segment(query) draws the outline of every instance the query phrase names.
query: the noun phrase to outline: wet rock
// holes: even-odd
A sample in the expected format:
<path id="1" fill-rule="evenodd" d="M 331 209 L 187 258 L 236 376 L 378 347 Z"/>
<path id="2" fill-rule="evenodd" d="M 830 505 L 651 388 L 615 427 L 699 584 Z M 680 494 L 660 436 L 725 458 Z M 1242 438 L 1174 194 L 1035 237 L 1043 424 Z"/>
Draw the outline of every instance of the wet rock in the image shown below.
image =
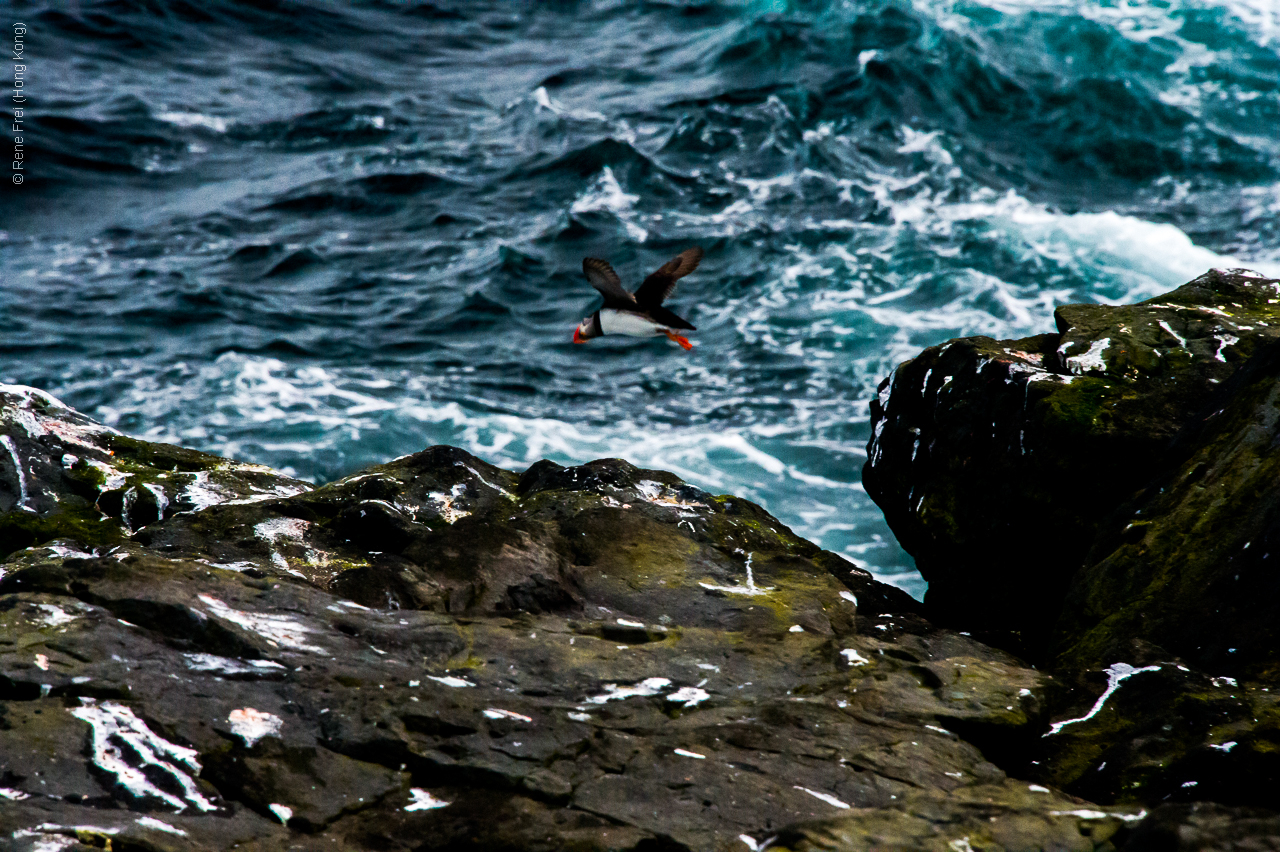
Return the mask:
<path id="1" fill-rule="evenodd" d="M 822 850 L 936 850 L 944 851 L 972 849 L 1019 850 L 1034 849 L 1077 850 L 1081 852 L 1118 848 L 1131 834 L 1131 826 L 1141 820 L 1141 815 L 1114 813 L 1062 801 L 1044 787 L 1007 780 L 1000 784 L 975 786 L 952 796 L 945 806 L 933 792 L 916 791 L 886 807 L 850 809 L 846 815 L 796 825 L 784 830 L 769 848 L 803 852 Z M 944 823 L 936 818 L 943 809 L 952 817 Z"/>
<path id="2" fill-rule="evenodd" d="M 249 502 L 300 493 L 310 487 L 262 466 L 234 462 L 183 448 L 137 440 L 90 420 L 37 389 L 0 384 L 0 555 L 65 537 L 88 547 L 107 547 L 121 543 L 134 530 L 179 513 L 226 502 Z"/>
<path id="3" fill-rule="evenodd" d="M 1058 641 L 1067 660 L 1091 661 L 1113 655 L 1116 648 L 1138 639 L 1151 642 L 1209 672 L 1237 677 L 1280 674 L 1280 609 L 1280 574 L 1271 563 L 1280 556 L 1280 440 L 1280 341 L 1263 347 L 1230 377 L 1186 423 L 1166 454 L 1163 472 L 1123 505 L 1104 535 L 1098 538 L 1065 603 Z"/>
<path id="4" fill-rule="evenodd" d="M 1212 677 L 1173 658 L 1139 655 L 1140 665 L 1113 663 L 1104 668 L 1060 673 L 1062 680 L 1076 688 L 1052 703 L 1056 720 L 1041 741 L 1039 777 L 1044 781 L 1095 801 L 1144 803 L 1213 801 L 1242 806 L 1275 807 L 1280 786 L 1280 762 L 1275 757 L 1280 740 L 1280 694 L 1271 681 L 1238 681 L 1229 677 Z"/>
<path id="5" fill-rule="evenodd" d="M 1244 270 L 1212 271 L 1168 294 L 1131 306 L 1067 305 L 1054 312 L 1059 332 L 1010 342 L 970 337 L 931 348 L 896 369 L 872 405 L 873 437 L 863 475 L 865 486 L 931 586 L 925 601 L 933 618 L 993 637 L 1038 659 L 1049 653 L 1063 597 L 1114 513 L 1167 468 L 1171 441 L 1216 397 L 1225 397 L 1224 385 L 1242 364 L 1280 338 L 1280 303 L 1275 282 Z"/>
<path id="6" fill-rule="evenodd" d="M 1131 306 L 1064 306 L 1055 313 L 1060 332 L 1013 342 L 974 338 L 935 347 L 898 368 L 873 407 L 874 437 L 864 479 L 930 584 L 925 611 L 933 618 L 1029 656 L 1055 675 L 1044 709 L 1051 723 L 1042 736 L 1020 743 L 1028 776 L 1092 801 L 1146 804 L 1215 802 L 1234 807 L 1276 807 L 1280 776 L 1280 655 L 1278 575 L 1270 566 L 1280 534 L 1280 420 L 1280 283 L 1243 270 L 1213 271 L 1164 296 Z M 1141 849 L 1170 833 L 1196 837 L 1195 808 L 1160 817 L 1133 835 Z M 1208 827 L 1205 843 L 1236 842 Z"/>
<path id="7" fill-rule="evenodd" d="M 1263 810 L 1222 806 L 1212 803 L 1198 803 L 1191 805 L 1163 805 L 1155 810 L 1130 837 L 1124 849 L 1129 852 L 1225 852 L 1229 850 L 1280 850 L 1280 816 Z"/>
<path id="8" fill-rule="evenodd" d="M 382 849 L 742 849 L 779 837 L 810 838 L 815 820 L 870 813 L 904 837 L 947 836 L 974 813 L 1004 814 L 1005 835 L 1049 847 L 1071 831 L 1123 822 L 1135 809 L 1089 806 L 1048 788 L 1031 795 L 1001 768 L 1042 731 L 1053 681 L 1007 653 L 924 620 L 913 600 L 793 533 L 756 505 L 613 459 L 567 468 L 544 461 L 516 475 L 449 447 L 435 447 L 318 488 L 226 460 L 133 441 L 124 479 L 85 480 L 56 459 L 73 436 L 77 456 L 124 471 L 124 439 L 31 390 L 9 389 L 0 416 L 14 449 L 0 523 L 58 518 L 74 508 L 86 524 L 55 523 L 0 563 L 0 788 L 9 838 L 22 850 L 72 844 L 149 849 L 377 848 Z M 102 502 L 102 495 L 160 482 L 170 503 L 161 511 Z"/>

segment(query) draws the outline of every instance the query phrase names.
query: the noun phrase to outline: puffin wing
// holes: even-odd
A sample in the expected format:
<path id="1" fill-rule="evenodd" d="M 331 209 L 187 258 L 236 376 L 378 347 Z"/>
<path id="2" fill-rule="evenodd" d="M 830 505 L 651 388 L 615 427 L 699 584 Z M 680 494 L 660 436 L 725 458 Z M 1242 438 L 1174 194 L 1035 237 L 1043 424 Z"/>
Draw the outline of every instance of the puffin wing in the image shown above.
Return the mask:
<path id="1" fill-rule="evenodd" d="M 640 305 L 649 308 L 660 306 L 675 288 L 677 280 L 695 270 L 704 254 L 700 247 L 694 247 L 686 250 L 648 276 L 634 294 L 635 301 Z"/>
<path id="2" fill-rule="evenodd" d="M 659 324 L 668 328 L 688 330 L 696 330 L 696 327 L 666 308 L 659 306 L 652 306 L 647 309 L 647 316 Z"/>
<path id="3" fill-rule="evenodd" d="M 609 263 L 601 259 L 588 257 L 583 259 L 583 271 L 591 285 L 604 296 L 606 306 L 611 307 L 620 305 L 634 308 L 636 304 L 636 298 L 624 289 L 618 276 Z"/>

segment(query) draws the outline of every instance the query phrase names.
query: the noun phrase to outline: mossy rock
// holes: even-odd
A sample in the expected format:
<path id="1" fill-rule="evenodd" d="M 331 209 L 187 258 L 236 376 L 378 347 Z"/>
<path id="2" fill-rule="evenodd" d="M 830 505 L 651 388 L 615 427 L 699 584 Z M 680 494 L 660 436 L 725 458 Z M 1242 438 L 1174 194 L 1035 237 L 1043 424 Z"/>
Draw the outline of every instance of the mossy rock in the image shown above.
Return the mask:
<path id="1" fill-rule="evenodd" d="M 28 546 L 0 562 L 0 761 L 6 819 L 32 843 L 61 844 L 72 830 L 111 848 L 277 849 L 300 844 L 326 848 L 723 850 L 764 843 L 790 824 L 877 808 L 906 837 L 922 825 L 947 835 L 987 790 L 1015 790 L 1001 766 L 1020 770 L 1019 745 L 1038 735 L 1052 681 L 1003 651 L 924 621 L 914 600 L 805 540 L 749 500 L 707 493 L 671 475 L 610 458 L 571 468 L 542 461 L 521 474 L 500 470 L 455 448 L 434 447 L 314 489 L 255 467 L 124 439 L 52 406 L 61 424 L 77 422 L 78 458 L 62 464 L 50 420 L 39 439 L 11 430 L 28 482 L 59 482 L 108 539 L 53 524 L 72 499 L 14 507 L 2 517 L 36 525 Z M 136 495 L 165 482 L 165 492 L 209 497 L 145 515 Z M 1057 792 L 1031 797 L 1045 818 L 1076 803 Z M 1060 830 L 1056 820 L 1022 836 L 1048 844 Z M 895 811 L 898 804 L 929 799 L 928 810 Z"/>
<path id="2" fill-rule="evenodd" d="M 1280 417 L 1280 282 L 1241 270 L 1214 270 L 1164 296 L 1131 306 L 1071 305 L 1057 310 L 1058 333 L 1015 341 L 970 338 L 931 348 L 896 370 L 873 405 L 873 438 L 863 479 L 930 584 L 925 613 L 1027 656 L 1056 675 L 1044 707 L 1053 725 L 1039 743 L 1023 743 L 1033 778 L 1095 801 L 1145 804 L 1211 799 L 1236 806 L 1271 806 L 1280 770 L 1273 689 L 1280 690 L 1280 586 L 1271 563 L 1280 544 Z"/>
<path id="3" fill-rule="evenodd" d="M 225 502 L 244 502 L 297 494 L 311 487 L 262 466 L 235 462 L 189 449 L 131 438 L 97 423 L 35 388 L 0 385 L 0 549 L 0 559 L 20 549 L 60 539 L 87 550 L 106 551 L 142 528 L 178 514 Z"/>
<path id="4" fill-rule="evenodd" d="M 872 437 L 863 474 L 865 486 L 930 585 L 925 607 L 934 619 L 980 633 L 1036 660 L 1047 660 L 1057 642 L 1055 625 L 1071 584 L 1116 511 L 1168 468 L 1175 439 L 1215 400 L 1239 367 L 1280 337 L 1280 283 L 1243 270 L 1212 271 L 1168 294 L 1131 306 L 1069 305 L 1056 310 L 1058 333 L 1011 341 L 969 337 L 933 347 L 896 369 L 872 405 Z"/>

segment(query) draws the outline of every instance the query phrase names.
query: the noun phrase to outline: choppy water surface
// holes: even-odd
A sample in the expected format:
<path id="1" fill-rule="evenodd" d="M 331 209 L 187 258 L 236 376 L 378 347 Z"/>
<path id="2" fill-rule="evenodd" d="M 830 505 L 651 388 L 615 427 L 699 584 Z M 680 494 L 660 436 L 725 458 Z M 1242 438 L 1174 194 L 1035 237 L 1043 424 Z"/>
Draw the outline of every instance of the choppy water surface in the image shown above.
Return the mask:
<path id="1" fill-rule="evenodd" d="M 1280 272 L 1280 14 L 1271 0 L 795 2 L 393 2 L 108 0 L 8 5 L 28 33 L 30 180 L 0 200 L 0 379 L 40 386 L 121 430 L 262 462 L 319 482 L 436 443 L 454 443 L 503 466 L 615 456 L 674 471 L 702 487 L 751 496 L 805 535 L 919 594 L 924 586 L 860 485 L 870 400 L 881 377 L 923 347 L 959 335 L 1016 336 L 1050 330 L 1055 304 L 1143 299 L 1223 264 Z M 579 271 L 583 255 L 607 257 L 630 284 L 691 243 L 705 246 L 707 258 L 671 302 L 700 328 L 690 355 L 663 340 L 570 342 L 574 325 L 598 303 Z"/>

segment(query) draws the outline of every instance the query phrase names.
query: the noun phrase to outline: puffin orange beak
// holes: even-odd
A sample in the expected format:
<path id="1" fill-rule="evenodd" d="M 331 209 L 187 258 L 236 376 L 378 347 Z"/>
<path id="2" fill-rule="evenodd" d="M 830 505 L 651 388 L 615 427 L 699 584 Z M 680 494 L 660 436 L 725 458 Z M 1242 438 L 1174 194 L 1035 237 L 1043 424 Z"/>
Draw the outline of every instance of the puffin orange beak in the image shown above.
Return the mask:
<path id="1" fill-rule="evenodd" d="M 582 337 L 580 329 L 575 327 L 573 339 L 573 343 L 577 344 L 581 344 L 587 342 L 586 338 Z"/>

